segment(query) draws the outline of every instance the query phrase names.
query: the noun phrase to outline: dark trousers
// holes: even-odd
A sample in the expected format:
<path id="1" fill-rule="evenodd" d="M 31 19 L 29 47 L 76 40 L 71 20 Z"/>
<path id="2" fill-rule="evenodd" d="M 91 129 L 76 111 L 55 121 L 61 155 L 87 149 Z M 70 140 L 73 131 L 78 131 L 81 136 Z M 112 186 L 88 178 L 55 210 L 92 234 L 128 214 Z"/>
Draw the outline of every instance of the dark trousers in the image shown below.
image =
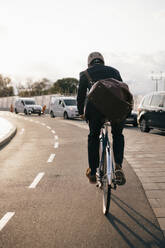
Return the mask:
<path id="1" fill-rule="evenodd" d="M 89 118 L 88 121 L 89 126 L 88 145 L 88 156 L 89 168 L 91 168 L 91 174 L 95 174 L 96 172 L 96 170 L 99 166 L 99 137 L 101 129 L 102 126 L 104 122 L 102 118 Z M 120 122 L 122 123 L 111 123 L 111 131 L 113 139 L 113 147 L 114 157 L 115 163 L 122 165 L 124 152 L 124 137 L 122 133 L 124 125 L 124 122 Z"/>

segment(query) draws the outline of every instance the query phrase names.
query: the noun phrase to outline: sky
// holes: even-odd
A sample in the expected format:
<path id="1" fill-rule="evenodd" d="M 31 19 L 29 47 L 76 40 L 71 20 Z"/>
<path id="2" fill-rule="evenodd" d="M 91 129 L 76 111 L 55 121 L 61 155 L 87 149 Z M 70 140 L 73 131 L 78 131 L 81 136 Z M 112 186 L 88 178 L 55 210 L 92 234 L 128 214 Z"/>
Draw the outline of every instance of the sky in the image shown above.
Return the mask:
<path id="1" fill-rule="evenodd" d="M 165 4 L 165 0 L 59 0 L 0 0 L 0 74 L 11 77 L 14 84 L 26 82 L 27 79 L 38 80 L 43 78 L 47 78 L 54 82 L 59 79 L 67 77 L 74 77 L 79 79 L 79 73 L 87 68 L 87 58 L 89 54 L 94 51 L 100 51 L 105 59 L 105 64 L 114 67 L 119 70 L 124 82 L 128 82 L 133 93 L 138 94 L 144 93 L 155 90 L 155 78 L 159 78 L 162 71 L 163 80 L 159 80 L 159 90 L 165 90 Z"/>

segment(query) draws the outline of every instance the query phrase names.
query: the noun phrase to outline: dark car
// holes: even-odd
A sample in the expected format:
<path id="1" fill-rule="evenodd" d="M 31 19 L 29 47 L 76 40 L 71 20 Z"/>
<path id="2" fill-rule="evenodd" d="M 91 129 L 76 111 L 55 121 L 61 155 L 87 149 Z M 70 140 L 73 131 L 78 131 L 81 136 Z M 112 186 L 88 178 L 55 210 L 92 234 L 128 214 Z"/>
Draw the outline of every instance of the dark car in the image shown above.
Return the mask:
<path id="1" fill-rule="evenodd" d="M 165 91 L 160 91 L 158 92 L 154 92 L 144 96 L 138 108 L 138 118 L 137 116 L 138 123 L 142 132 L 148 132 L 152 129 L 157 129 L 165 131 Z"/>
<path id="2" fill-rule="evenodd" d="M 131 124 L 135 127 L 138 126 L 137 119 L 137 112 L 133 111 L 131 111 L 131 112 L 128 116 L 125 121 L 125 124 Z"/>

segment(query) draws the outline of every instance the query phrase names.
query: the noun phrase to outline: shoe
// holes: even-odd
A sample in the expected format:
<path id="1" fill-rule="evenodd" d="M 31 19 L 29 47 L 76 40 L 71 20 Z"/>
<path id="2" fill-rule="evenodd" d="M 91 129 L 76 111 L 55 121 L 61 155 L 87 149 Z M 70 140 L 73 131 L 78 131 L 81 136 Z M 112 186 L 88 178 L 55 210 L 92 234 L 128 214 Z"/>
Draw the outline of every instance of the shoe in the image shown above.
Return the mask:
<path id="1" fill-rule="evenodd" d="M 86 176 L 88 177 L 89 181 L 91 184 L 95 184 L 96 182 L 96 175 L 91 175 L 91 170 L 89 167 L 86 172 Z"/>
<path id="2" fill-rule="evenodd" d="M 124 173 L 121 166 L 122 165 L 116 164 L 115 171 L 116 181 L 117 185 L 119 185 L 120 186 L 125 184 L 126 182 L 125 174 Z"/>
<path id="3" fill-rule="evenodd" d="M 121 165 L 116 163 L 115 166 L 115 170 L 119 170 L 123 167 Z"/>

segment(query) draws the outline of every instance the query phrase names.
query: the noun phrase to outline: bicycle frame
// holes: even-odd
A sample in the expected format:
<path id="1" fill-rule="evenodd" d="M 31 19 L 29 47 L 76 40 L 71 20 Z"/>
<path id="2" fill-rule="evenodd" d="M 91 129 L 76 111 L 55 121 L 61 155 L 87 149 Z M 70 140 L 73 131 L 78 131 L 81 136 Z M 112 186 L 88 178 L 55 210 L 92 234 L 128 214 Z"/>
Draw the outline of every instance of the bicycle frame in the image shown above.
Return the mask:
<path id="1" fill-rule="evenodd" d="M 100 157 L 99 172 L 97 175 L 97 186 L 103 190 L 103 211 L 104 215 L 107 215 L 109 211 L 110 206 L 111 194 L 111 189 L 116 189 L 116 180 L 114 168 L 113 159 L 113 153 L 111 145 L 109 140 L 108 133 L 108 123 L 104 124 L 104 125 L 101 130 L 100 139 Z"/>

